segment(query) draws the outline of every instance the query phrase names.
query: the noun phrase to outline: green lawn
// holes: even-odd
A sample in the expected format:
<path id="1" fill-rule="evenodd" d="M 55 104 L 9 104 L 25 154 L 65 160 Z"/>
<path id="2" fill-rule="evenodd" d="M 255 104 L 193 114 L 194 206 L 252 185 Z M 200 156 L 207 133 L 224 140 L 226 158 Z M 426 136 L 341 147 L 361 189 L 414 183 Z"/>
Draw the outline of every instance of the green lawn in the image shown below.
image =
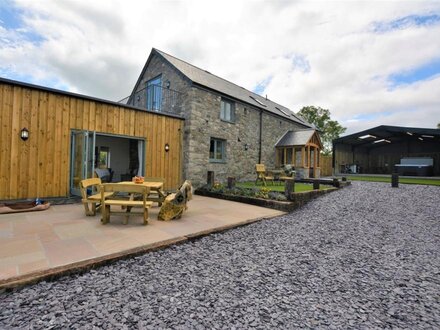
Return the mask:
<path id="1" fill-rule="evenodd" d="M 246 188 L 259 188 L 266 187 L 270 189 L 272 191 L 284 192 L 284 183 L 280 184 L 279 183 L 273 184 L 274 185 L 268 183 L 267 186 L 262 185 L 260 181 L 257 186 L 256 184 L 255 186 L 255 182 L 239 182 L 235 184 L 237 187 Z M 293 191 L 297 192 L 308 191 L 313 190 L 313 185 L 311 184 L 299 183 L 295 182 L 295 190 Z M 329 188 L 331 186 L 321 185 L 320 186 L 320 190 Z"/>
<path id="2" fill-rule="evenodd" d="M 423 179 L 399 177 L 399 183 L 404 184 L 412 184 L 429 185 L 433 185 L 440 186 L 440 180 Z M 363 181 L 380 182 L 384 182 L 391 183 L 391 176 L 384 177 L 380 176 L 347 176 L 347 179 L 353 181 Z"/>

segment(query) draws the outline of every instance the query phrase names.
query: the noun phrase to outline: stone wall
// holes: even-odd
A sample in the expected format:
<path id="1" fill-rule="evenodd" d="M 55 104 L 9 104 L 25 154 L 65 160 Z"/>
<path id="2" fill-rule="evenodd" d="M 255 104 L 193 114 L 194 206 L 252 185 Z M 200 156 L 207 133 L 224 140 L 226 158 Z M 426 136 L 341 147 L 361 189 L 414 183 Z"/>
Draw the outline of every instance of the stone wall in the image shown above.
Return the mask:
<path id="1" fill-rule="evenodd" d="M 182 133 L 183 138 L 182 141 L 183 162 L 182 167 L 182 181 L 189 177 L 187 173 L 190 155 L 190 150 L 189 135 L 191 119 L 191 112 L 192 96 L 191 81 L 183 75 L 159 55 L 155 54 L 154 53 L 143 75 L 137 88 L 139 98 L 135 97 L 134 101 L 136 106 L 144 106 L 146 103 L 146 92 L 145 88 L 148 81 L 160 75 L 162 76 L 162 85 L 168 80 L 170 81 L 170 90 L 179 92 L 179 99 L 175 107 L 170 107 L 165 103 L 162 110 L 166 112 L 170 112 L 185 118 L 185 123 L 184 130 Z"/>
<path id="2" fill-rule="evenodd" d="M 221 96 L 217 93 L 192 86 L 191 94 L 191 120 L 186 123 L 185 141 L 189 146 L 188 150 L 189 156 L 184 167 L 186 178 L 192 180 L 194 187 L 206 183 L 207 171 L 214 171 L 216 181 L 225 182 L 228 176 L 235 176 L 238 181 L 255 180 L 255 166 L 259 159 L 259 151 L 260 109 L 235 101 L 235 123 L 225 122 L 220 119 L 220 112 Z M 302 128 L 300 125 L 263 111 L 262 154 L 261 162 L 265 164 L 267 168 L 275 168 L 275 144 L 288 130 Z M 222 163 L 214 163 L 209 161 L 209 149 L 211 137 L 226 140 L 226 161 Z M 249 146 L 247 151 L 245 145 Z"/>
<path id="3" fill-rule="evenodd" d="M 185 107 L 186 92 L 191 84 L 191 82 L 177 70 L 167 62 L 159 55 L 153 54 L 148 66 L 143 75 L 136 89 L 136 94 L 133 101 L 135 106 L 146 107 L 146 97 L 147 93 L 145 89 L 148 81 L 161 75 L 162 79 L 162 86 L 166 87 L 166 81 L 170 82 L 169 88 L 163 88 L 162 91 L 162 111 L 171 113 L 185 117 L 189 113 Z"/>
<path id="4" fill-rule="evenodd" d="M 170 83 L 170 89 L 178 91 L 180 95 L 179 106 L 166 110 L 181 116 L 185 118 L 185 126 L 183 134 L 183 172 L 182 179 L 190 179 L 195 187 L 207 183 L 207 171 L 214 171 L 216 181 L 225 182 L 228 176 L 234 176 L 240 181 L 255 179 L 255 165 L 259 160 L 259 149 L 260 109 L 240 102 L 235 102 L 235 123 L 225 122 L 220 119 L 221 94 L 196 86 L 159 55 L 153 54 L 148 66 L 137 88 L 139 91 L 146 87 L 147 81 L 161 74 L 163 85 L 168 79 Z M 302 128 L 302 126 L 286 119 L 263 112 L 262 119 L 263 126 L 262 139 L 262 153 L 261 162 L 265 164 L 267 168 L 275 168 L 275 144 L 288 130 Z M 209 160 L 210 137 L 226 140 L 226 161 L 222 163 L 214 163 Z M 146 93 L 144 89 L 134 101 L 140 104 L 145 104 Z"/>

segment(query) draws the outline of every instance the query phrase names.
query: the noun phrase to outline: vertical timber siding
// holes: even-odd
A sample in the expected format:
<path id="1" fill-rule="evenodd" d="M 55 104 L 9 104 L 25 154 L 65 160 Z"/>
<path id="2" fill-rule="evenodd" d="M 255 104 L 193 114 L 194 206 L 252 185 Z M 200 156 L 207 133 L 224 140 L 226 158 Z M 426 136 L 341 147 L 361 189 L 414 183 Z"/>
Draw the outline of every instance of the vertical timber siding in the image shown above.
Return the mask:
<path id="1" fill-rule="evenodd" d="M 102 133 L 131 136 L 146 139 L 145 176 L 163 177 L 165 181 L 165 189 L 176 189 L 181 182 L 181 143 L 184 120 L 137 110 L 81 97 L 53 92 L 46 90 L 0 82 L 0 200 L 42 197 L 59 197 L 69 195 L 70 159 L 70 134 L 72 129 L 96 131 Z M 29 140 L 21 141 L 20 132 L 24 126 L 29 130 Z M 169 152 L 164 151 L 165 142 L 171 146 Z"/>

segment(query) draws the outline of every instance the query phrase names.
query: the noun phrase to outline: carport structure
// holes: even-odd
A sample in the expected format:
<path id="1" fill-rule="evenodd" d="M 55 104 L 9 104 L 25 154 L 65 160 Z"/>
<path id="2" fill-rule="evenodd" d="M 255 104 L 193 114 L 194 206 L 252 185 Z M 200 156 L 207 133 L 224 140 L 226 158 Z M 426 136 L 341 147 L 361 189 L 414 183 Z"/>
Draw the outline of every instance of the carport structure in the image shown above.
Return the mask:
<path id="1" fill-rule="evenodd" d="M 333 140 L 333 167 L 335 174 L 347 173 L 347 168 L 353 172 L 365 174 L 389 174 L 393 172 L 394 165 L 399 164 L 402 158 L 410 157 L 425 158 L 433 159 L 433 176 L 440 176 L 440 129 L 417 128 L 382 125 Z"/>

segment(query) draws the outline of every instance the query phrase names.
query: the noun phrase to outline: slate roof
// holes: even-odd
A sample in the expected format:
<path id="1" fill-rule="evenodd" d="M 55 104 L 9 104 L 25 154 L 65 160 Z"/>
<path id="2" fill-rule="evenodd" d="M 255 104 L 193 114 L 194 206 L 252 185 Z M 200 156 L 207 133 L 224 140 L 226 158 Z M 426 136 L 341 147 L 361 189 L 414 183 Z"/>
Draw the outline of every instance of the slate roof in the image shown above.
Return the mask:
<path id="1" fill-rule="evenodd" d="M 315 130 L 313 129 L 307 129 L 305 130 L 287 131 L 283 137 L 279 140 L 275 146 L 277 147 L 296 146 L 302 145 L 306 145 L 315 132 Z"/>
<path id="2" fill-rule="evenodd" d="M 161 51 L 153 48 L 152 53 L 156 53 L 160 55 L 180 72 L 194 83 L 203 86 L 252 105 L 255 107 L 288 119 L 306 127 L 315 127 L 289 109 L 235 84 L 217 76 L 209 72 Z"/>

